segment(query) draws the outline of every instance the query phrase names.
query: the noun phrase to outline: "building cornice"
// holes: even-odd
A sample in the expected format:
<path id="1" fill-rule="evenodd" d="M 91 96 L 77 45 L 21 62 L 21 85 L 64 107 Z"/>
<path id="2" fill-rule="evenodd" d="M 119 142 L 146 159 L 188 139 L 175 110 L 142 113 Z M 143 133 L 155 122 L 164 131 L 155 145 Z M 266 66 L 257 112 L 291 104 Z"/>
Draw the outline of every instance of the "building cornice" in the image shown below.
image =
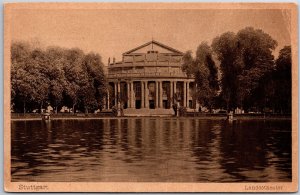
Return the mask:
<path id="1" fill-rule="evenodd" d="M 168 50 L 176 54 L 184 55 L 182 54 L 184 53 L 180 51 L 166 45 L 154 40 L 150 41 L 146 43 L 135 48 L 123 53 L 123 55 L 127 55 L 131 53 L 147 46 L 151 44 L 154 44 L 158 46 Z"/>

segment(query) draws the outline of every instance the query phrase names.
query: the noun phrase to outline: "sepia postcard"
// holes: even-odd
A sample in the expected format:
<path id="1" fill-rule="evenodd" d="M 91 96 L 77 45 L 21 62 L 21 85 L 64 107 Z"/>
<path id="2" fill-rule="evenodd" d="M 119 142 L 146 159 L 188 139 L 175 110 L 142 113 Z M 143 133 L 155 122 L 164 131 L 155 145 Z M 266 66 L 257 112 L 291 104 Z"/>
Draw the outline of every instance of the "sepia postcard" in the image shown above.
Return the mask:
<path id="1" fill-rule="evenodd" d="M 297 4 L 290 3 L 170 3 L 4 3 L 4 186 L 6 192 L 294 192 L 298 191 L 298 32 Z"/>

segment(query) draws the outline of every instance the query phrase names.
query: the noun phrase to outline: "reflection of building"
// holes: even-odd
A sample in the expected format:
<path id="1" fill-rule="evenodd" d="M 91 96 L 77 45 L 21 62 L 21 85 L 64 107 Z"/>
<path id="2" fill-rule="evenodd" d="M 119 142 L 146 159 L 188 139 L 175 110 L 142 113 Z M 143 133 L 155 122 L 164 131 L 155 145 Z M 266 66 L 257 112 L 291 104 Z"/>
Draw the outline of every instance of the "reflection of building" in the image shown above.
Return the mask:
<path id="1" fill-rule="evenodd" d="M 194 79 L 189 77 L 181 70 L 183 53 L 177 50 L 156 41 L 151 41 L 124 53 L 120 62 L 115 62 L 115 59 L 108 64 L 108 79 L 110 87 L 110 94 L 106 105 L 109 108 L 117 104 L 118 98 L 123 104 L 125 109 L 168 109 L 172 108 L 172 104 L 177 100 L 182 107 L 195 108 L 196 104 L 192 97 L 193 91 L 195 88 Z"/>

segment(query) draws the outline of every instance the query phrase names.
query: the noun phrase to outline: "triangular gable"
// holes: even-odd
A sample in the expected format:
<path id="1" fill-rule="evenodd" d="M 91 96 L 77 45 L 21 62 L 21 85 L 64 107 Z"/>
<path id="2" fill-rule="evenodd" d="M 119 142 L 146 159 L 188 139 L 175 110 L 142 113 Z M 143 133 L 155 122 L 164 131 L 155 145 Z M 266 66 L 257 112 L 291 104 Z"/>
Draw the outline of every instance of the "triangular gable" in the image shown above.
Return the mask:
<path id="1" fill-rule="evenodd" d="M 165 50 L 170 52 L 171 53 L 179 54 L 183 55 L 184 54 L 180 51 L 170 47 L 158 42 L 153 40 L 153 41 L 148 42 L 140 46 L 130 50 L 124 53 L 123 54 L 123 55 L 137 53 L 145 53 L 145 50 L 142 49 L 146 48 L 152 44 L 161 48 Z"/>

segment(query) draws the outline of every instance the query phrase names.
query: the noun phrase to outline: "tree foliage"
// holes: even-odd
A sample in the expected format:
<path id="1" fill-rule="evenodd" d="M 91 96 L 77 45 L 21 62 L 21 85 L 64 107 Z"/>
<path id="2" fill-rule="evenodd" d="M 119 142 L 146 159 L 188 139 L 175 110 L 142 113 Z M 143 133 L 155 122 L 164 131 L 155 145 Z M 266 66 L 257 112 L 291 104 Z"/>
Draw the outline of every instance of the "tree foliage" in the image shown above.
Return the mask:
<path id="1" fill-rule="evenodd" d="M 188 76 L 193 76 L 197 85 L 196 93 L 195 96 L 200 103 L 205 106 L 208 106 L 209 108 L 213 107 L 214 103 L 214 97 L 216 96 L 219 89 L 218 78 L 218 71 L 212 55 L 212 51 L 210 47 L 206 42 L 203 42 L 198 46 L 195 58 L 193 58 L 191 51 L 186 52 L 183 58 L 183 64 L 182 68 L 184 72 L 186 72 Z"/>
<path id="2" fill-rule="evenodd" d="M 183 69 L 189 77 L 194 77 L 198 87 L 195 95 L 200 103 L 205 106 L 217 105 L 219 107 L 224 107 L 229 111 L 239 107 L 245 110 L 246 112 L 251 110 L 260 111 L 272 110 L 274 112 L 291 113 L 291 46 L 286 46 L 280 50 L 279 55 L 276 61 L 273 55 L 274 50 L 277 46 L 277 41 L 273 39 L 270 35 L 259 29 L 255 29 L 251 27 L 247 27 L 235 33 L 231 32 L 226 32 L 214 38 L 210 47 L 207 43 L 203 42 L 198 46 L 195 58 L 193 58 L 191 51 L 186 52 L 183 58 Z M 216 62 L 213 57 L 216 56 L 219 66 L 216 66 Z M 220 71 L 220 78 L 218 82 L 218 71 Z"/>
<path id="3" fill-rule="evenodd" d="M 276 61 L 276 65 L 274 73 L 274 77 L 273 82 L 275 83 L 273 107 L 280 112 L 291 113 L 291 107 L 292 85 L 292 77 L 291 72 L 292 68 L 291 53 L 291 46 L 286 46 L 280 50 L 279 56 L 277 60 Z"/>
<path id="4" fill-rule="evenodd" d="M 218 37 L 215 38 L 212 43 L 212 47 L 217 56 L 217 57 L 220 62 L 220 70 L 222 75 L 221 82 L 221 86 L 222 90 L 221 95 L 226 103 L 226 107 L 229 111 L 230 107 L 234 107 L 237 100 L 238 77 L 236 77 L 240 74 L 242 67 L 242 62 L 241 57 L 239 54 L 239 47 L 238 40 L 235 34 L 231 32 L 227 32 Z"/>
<path id="5" fill-rule="evenodd" d="M 103 64 L 100 55 L 92 53 L 86 54 L 79 49 L 65 49 L 57 47 L 50 47 L 45 50 L 35 48 L 31 45 L 23 42 L 13 42 L 11 48 L 11 104 L 14 111 L 19 112 L 24 112 L 31 111 L 35 109 L 41 109 L 49 105 L 55 108 L 55 112 L 64 105 L 86 112 L 95 110 L 101 108 L 106 92 L 106 79 L 103 70 Z"/>
<path id="6" fill-rule="evenodd" d="M 225 33 L 213 40 L 212 46 L 220 61 L 222 76 L 221 84 L 222 90 L 221 96 L 225 100 L 228 111 L 238 107 L 242 107 L 247 110 L 255 106 L 256 108 L 263 109 L 266 96 L 263 95 L 267 93 L 262 87 L 268 76 L 274 69 L 274 57 L 272 53 L 278 44 L 271 36 L 259 29 L 255 29 L 251 27 L 247 27 L 247 28 L 240 30 L 237 34 L 230 32 Z"/>

